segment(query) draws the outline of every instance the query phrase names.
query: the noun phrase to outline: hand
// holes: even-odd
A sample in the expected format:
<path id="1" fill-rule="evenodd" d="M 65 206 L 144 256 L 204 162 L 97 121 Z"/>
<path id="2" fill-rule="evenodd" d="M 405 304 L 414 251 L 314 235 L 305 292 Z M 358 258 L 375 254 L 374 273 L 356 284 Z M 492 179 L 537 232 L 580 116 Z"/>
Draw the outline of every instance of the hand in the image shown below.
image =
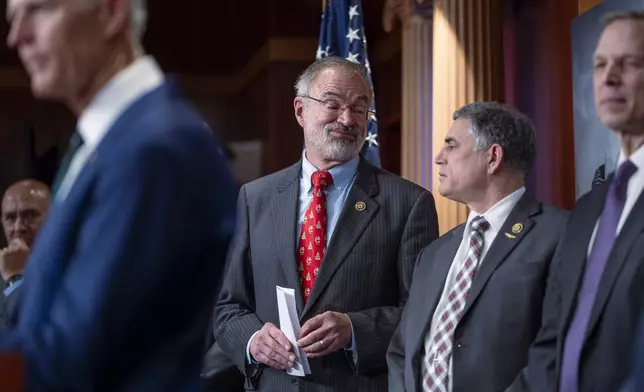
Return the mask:
<path id="1" fill-rule="evenodd" d="M 272 368 L 280 370 L 285 370 L 293 367 L 296 358 L 293 353 L 293 349 L 290 342 L 281 330 L 271 323 L 266 323 L 259 332 L 253 338 L 250 345 L 250 352 L 255 360 Z"/>
<path id="2" fill-rule="evenodd" d="M 29 254 L 29 248 L 24 241 L 20 239 L 16 239 L 11 242 L 8 247 L 5 248 L 0 251 L 0 274 L 5 281 L 14 276 L 23 274 Z"/>
<path id="3" fill-rule="evenodd" d="M 344 348 L 351 342 L 352 334 L 350 318 L 346 314 L 329 311 L 309 319 L 302 327 L 300 331 L 300 338 L 297 345 L 306 353 L 308 358 L 315 358 L 323 356 Z"/>

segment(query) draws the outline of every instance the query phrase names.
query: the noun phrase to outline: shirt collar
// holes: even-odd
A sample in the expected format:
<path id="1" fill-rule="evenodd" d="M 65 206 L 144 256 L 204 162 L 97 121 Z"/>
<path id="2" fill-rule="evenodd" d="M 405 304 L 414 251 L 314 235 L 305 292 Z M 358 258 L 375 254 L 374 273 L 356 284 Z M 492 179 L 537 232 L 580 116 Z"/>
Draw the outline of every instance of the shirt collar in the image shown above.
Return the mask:
<path id="1" fill-rule="evenodd" d="M 347 162 L 332 168 L 329 171 L 333 179 L 333 184 L 331 188 L 341 191 L 350 184 L 352 179 L 356 175 L 359 162 L 359 156 L 357 156 Z M 306 151 L 304 151 L 302 157 L 302 179 L 304 182 L 307 193 L 312 191 L 312 187 L 311 178 L 312 174 L 318 170 L 313 164 L 309 162 L 306 156 Z"/>
<path id="2" fill-rule="evenodd" d="M 632 153 L 628 159 L 638 168 L 638 171 L 644 169 L 644 145 Z M 620 150 L 617 166 L 615 169 L 617 170 L 623 162 L 627 160 L 626 156 L 622 150 Z"/>
<path id="3" fill-rule="evenodd" d="M 163 83 L 164 75 L 154 59 L 150 56 L 144 56 L 136 60 L 126 68 L 117 74 L 100 90 L 81 115 L 78 121 L 78 130 L 83 138 L 83 142 L 91 148 L 95 148 L 100 142 L 113 124 L 129 105 L 142 96 L 158 87 Z"/>
<path id="4" fill-rule="evenodd" d="M 490 225 L 490 230 L 497 233 L 501 228 L 505 221 L 516 204 L 526 191 L 525 187 L 521 187 L 507 196 L 503 199 L 494 205 L 483 214 L 471 210 L 467 222 L 466 229 L 463 236 L 469 235 L 469 230 L 472 220 L 477 216 L 482 216 L 487 220 Z"/>

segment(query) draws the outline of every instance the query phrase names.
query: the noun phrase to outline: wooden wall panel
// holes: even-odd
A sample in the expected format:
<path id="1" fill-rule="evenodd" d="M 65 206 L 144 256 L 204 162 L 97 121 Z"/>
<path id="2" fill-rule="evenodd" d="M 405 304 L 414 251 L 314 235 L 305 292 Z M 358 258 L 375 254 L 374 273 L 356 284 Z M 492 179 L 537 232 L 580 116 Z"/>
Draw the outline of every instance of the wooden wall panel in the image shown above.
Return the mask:
<path id="1" fill-rule="evenodd" d="M 535 124 L 537 132 L 537 158 L 528 182 L 529 191 L 542 201 L 551 203 L 570 209 L 575 203 L 574 141 L 572 83 L 572 58 L 570 28 L 570 22 L 577 14 L 577 2 L 573 0 L 544 0 L 538 1 L 525 0 L 521 1 L 506 1 L 506 8 L 504 14 L 504 35 L 513 37 L 504 41 L 504 76 L 507 101 L 529 116 Z"/>
<path id="2" fill-rule="evenodd" d="M 580 14 L 599 4 L 603 2 L 603 0 L 578 0 L 578 13 Z"/>

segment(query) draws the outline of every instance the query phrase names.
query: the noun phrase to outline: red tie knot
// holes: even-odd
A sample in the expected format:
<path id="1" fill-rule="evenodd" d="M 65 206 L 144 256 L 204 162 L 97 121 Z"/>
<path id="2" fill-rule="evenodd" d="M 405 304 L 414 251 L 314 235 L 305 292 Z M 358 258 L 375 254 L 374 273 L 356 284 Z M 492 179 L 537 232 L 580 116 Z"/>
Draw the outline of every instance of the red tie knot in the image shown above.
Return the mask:
<path id="1" fill-rule="evenodd" d="M 333 184 L 333 179 L 331 174 L 327 171 L 318 171 L 313 173 L 311 179 L 312 185 L 316 188 L 324 189 Z"/>

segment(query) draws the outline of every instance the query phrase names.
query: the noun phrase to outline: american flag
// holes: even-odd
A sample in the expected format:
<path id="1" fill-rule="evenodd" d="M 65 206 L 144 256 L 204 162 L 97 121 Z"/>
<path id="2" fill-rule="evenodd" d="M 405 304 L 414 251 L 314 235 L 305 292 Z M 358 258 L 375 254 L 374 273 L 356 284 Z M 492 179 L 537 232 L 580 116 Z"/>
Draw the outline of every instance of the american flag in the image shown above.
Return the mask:
<path id="1" fill-rule="evenodd" d="M 367 54 L 367 44 L 364 29 L 361 0 L 325 0 L 316 59 L 330 56 L 343 57 L 365 66 L 369 74 L 369 82 L 372 86 L 371 71 Z M 380 159 L 378 135 L 375 107 L 375 99 L 372 99 L 371 104 L 372 113 L 367 125 L 367 134 L 363 152 L 366 159 L 373 164 L 380 167 Z"/>

